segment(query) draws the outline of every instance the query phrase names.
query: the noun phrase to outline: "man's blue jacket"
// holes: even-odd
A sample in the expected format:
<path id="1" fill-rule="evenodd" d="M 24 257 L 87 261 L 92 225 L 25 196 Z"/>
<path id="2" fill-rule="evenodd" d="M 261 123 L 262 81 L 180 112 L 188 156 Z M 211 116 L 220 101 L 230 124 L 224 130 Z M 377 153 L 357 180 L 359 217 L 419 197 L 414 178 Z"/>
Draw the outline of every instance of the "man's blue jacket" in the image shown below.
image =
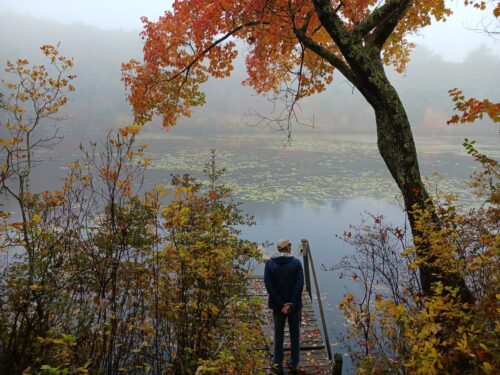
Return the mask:
<path id="1" fill-rule="evenodd" d="M 299 259 L 289 255 L 284 255 L 271 258 L 265 264 L 264 280 L 266 288 L 269 294 L 268 307 L 274 310 L 281 310 L 286 303 L 292 303 L 292 308 L 295 310 L 302 308 L 302 299 L 301 299 L 304 283 L 303 267 Z"/>

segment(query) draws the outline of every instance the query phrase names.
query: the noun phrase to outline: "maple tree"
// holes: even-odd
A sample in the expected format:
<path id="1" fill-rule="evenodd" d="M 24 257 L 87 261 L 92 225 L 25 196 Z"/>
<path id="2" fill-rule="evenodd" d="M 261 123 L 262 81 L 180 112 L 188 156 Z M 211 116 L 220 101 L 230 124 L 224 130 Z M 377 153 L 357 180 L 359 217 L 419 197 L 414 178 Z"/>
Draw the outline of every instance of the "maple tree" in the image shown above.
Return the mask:
<path id="1" fill-rule="evenodd" d="M 252 87 L 258 94 L 270 94 L 285 100 L 286 115 L 276 120 L 284 120 L 289 130 L 292 119 L 296 119 L 295 109 L 298 102 L 305 97 L 321 92 L 332 82 L 335 68 L 355 86 L 374 109 L 376 120 L 378 148 L 391 174 L 401 191 L 414 237 L 422 256 L 427 256 L 431 248 L 415 224 L 415 209 L 423 209 L 430 204 L 430 198 L 421 178 L 413 136 L 405 108 L 385 72 L 384 65 L 391 65 L 398 71 L 403 71 L 413 45 L 406 37 L 435 21 L 445 20 L 452 13 L 443 0 L 424 1 L 420 0 L 311 0 L 219 0 L 215 1 L 179 0 L 174 2 L 172 8 L 155 22 L 143 17 L 144 63 L 134 60 L 123 64 L 123 79 L 129 90 L 129 99 L 137 121 L 142 124 L 152 119 L 156 115 L 162 116 L 164 128 L 175 124 L 179 116 L 189 116 L 192 107 L 204 104 L 205 97 L 199 86 L 210 77 L 223 78 L 229 76 L 233 68 L 232 64 L 243 42 L 247 47 L 246 63 L 248 78 L 242 83 Z M 446 274 L 431 264 L 420 265 L 420 276 L 424 292 L 432 294 L 432 284 L 441 280 L 447 284 L 457 286 L 464 301 L 472 301 L 472 296 L 460 275 Z M 470 5 L 483 10 L 486 2 L 465 1 L 465 5 Z M 439 223 L 438 215 L 432 214 L 430 219 Z M 498 17 L 498 5 L 493 12 Z"/>

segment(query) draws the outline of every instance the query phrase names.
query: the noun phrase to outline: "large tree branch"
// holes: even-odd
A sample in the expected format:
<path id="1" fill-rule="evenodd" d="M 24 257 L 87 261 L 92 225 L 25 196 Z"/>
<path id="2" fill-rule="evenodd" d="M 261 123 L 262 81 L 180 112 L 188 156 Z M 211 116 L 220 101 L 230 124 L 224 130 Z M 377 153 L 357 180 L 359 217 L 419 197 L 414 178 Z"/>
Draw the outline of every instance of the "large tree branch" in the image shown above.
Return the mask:
<path id="1" fill-rule="evenodd" d="M 381 6 L 375 9 L 366 17 L 354 28 L 354 32 L 359 34 L 363 37 L 375 28 L 385 21 L 394 14 L 402 3 L 407 2 L 406 0 L 388 0 Z"/>
<path id="2" fill-rule="evenodd" d="M 352 38 L 352 33 L 345 27 L 344 23 L 337 13 L 338 9 L 334 9 L 332 5 L 330 0 L 313 0 L 314 7 L 322 25 L 336 44 L 338 45 L 341 50 L 343 50 L 345 46 L 349 44 Z"/>
<path id="3" fill-rule="evenodd" d="M 357 77 L 348 65 L 339 57 L 321 45 L 317 43 L 311 38 L 305 34 L 304 30 L 300 29 L 295 29 L 294 32 L 298 39 L 304 46 L 312 51 L 320 57 L 324 59 L 337 69 L 353 84 L 357 87 L 360 82 Z"/>
<path id="4" fill-rule="evenodd" d="M 381 19 L 378 24 L 374 28 L 372 33 L 367 39 L 368 42 L 379 49 L 381 49 L 388 38 L 392 33 L 396 27 L 398 23 L 405 15 L 409 7 L 411 0 L 399 0 L 394 2 L 396 7 L 390 11 L 387 11 L 385 18 Z"/>

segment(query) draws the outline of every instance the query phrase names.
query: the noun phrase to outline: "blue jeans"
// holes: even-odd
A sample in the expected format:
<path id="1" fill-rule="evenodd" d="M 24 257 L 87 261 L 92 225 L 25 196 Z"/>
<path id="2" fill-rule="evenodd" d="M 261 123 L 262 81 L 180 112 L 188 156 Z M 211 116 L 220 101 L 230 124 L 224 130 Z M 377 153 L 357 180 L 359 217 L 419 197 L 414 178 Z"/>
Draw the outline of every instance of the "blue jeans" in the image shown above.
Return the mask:
<path id="1" fill-rule="evenodd" d="M 284 331 L 286 320 L 288 320 L 288 325 L 290 334 L 291 346 L 291 358 L 289 364 L 292 365 L 298 365 L 300 358 L 300 333 L 301 309 L 297 310 L 293 310 L 289 315 L 284 314 L 278 310 L 273 310 L 274 326 L 274 350 L 273 365 L 282 366 L 283 358 L 283 353 Z"/>

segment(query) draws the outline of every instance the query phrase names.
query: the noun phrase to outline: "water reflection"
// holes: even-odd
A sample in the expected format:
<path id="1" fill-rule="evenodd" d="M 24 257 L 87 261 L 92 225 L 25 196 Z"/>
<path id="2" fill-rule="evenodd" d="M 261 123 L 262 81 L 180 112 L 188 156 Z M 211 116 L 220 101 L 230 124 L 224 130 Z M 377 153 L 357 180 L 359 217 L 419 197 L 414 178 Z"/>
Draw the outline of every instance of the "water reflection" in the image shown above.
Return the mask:
<path id="1" fill-rule="evenodd" d="M 296 252 L 302 237 L 309 240 L 317 270 L 321 291 L 325 296 L 326 314 L 331 338 L 342 334 L 342 317 L 336 306 L 351 285 L 334 272 L 324 270 L 321 266 L 331 267 L 352 250 L 335 236 L 343 233 L 350 224 L 358 224 L 362 213 L 382 214 L 391 222 L 401 225 L 404 221 L 404 215 L 395 198 L 399 193 L 378 152 L 375 139 L 361 136 L 299 135 L 291 145 L 285 145 L 281 135 L 260 134 L 227 137 L 209 136 L 204 138 L 174 135 L 145 134 L 138 143 L 149 143 L 148 151 L 152 158 L 152 167 L 146 174 L 146 187 L 161 183 L 168 184 L 172 173 L 189 173 L 202 179 L 203 164 L 208 160 L 210 148 L 216 148 L 220 165 L 226 168 L 225 182 L 233 189 L 235 198 L 243 202 L 242 209 L 256 217 L 257 225 L 250 228 L 242 228 L 242 236 L 258 242 L 273 241 L 285 237 L 292 240 Z M 475 167 L 473 160 L 463 150 L 460 137 L 445 137 L 437 139 L 416 139 L 421 169 L 425 176 L 437 171 L 444 176 L 439 185 L 443 191 L 457 193 L 464 204 L 475 204 L 464 183 Z M 65 141 L 49 154 L 53 161 L 42 164 L 33 172 L 33 191 L 61 188 L 60 178 L 66 173 L 65 165 L 79 157 L 76 143 Z M 477 140 L 491 157 L 498 157 L 498 147 L 489 140 Z M 7 210 L 14 206 L 4 201 Z M 257 268 L 256 273 L 263 272 L 262 266 Z"/>
<path id="2" fill-rule="evenodd" d="M 242 207 L 245 211 L 255 215 L 258 225 L 248 228 L 242 228 L 242 234 L 247 238 L 258 242 L 269 241 L 274 242 L 280 238 L 289 238 L 293 245 L 292 252 L 297 256 L 301 239 L 305 238 L 309 241 L 313 255 L 321 293 L 324 297 L 323 303 L 331 342 L 336 342 L 338 338 L 344 334 L 342 315 L 336 305 L 340 302 L 347 290 L 354 291 L 354 284 L 345 278 L 341 278 L 338 272 L 327 270 L 339 261 L 342 257 L 351 253 L 352 249 L 336 236 L 341 234 L 348 229 L 348 225 L 359 223 L 362 215 L 367 212 L 383 215 L 388 221 L 402 225 L 405 219 L 401 207 L 397 204 L 388 204 L 382 201 L 371 198 L 356 198 L 340 202 L 334 202 L 321 208 L 302 203 L 286 202 L 275 204 L 267 204 L 255 202 L 245 202 Z M 256 268 L 255 274 L 263 274 L 263 265 Z M 265 250 L 269 253 L 275 252 L 274 246 Z M 349 361 L 345 361 L 346 371 L 350 366 Z M 337 347 L 332 351 L 342 351 L 342 347 Z"/>

